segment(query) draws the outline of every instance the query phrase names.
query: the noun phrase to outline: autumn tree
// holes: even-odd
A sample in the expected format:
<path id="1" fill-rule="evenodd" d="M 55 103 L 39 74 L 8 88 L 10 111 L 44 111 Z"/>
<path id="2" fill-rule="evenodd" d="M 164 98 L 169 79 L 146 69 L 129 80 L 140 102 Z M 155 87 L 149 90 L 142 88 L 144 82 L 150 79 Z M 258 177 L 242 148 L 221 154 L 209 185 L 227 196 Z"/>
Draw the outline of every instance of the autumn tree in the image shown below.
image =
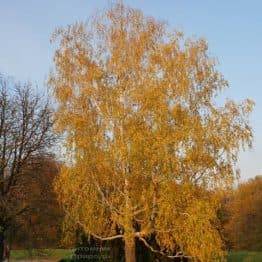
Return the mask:
<path id="1" fill-rule="evenodd" d="M 1 77 L 0 80 L 0 237 L 1 241 L 0 250 L 0 260 L 2 259 L 3 253 L 3 240 L 11 226 L 13 226 L 18 217 L 28 211 L 31 207 L 27 205 L 27 195 L 29 191 L 24 189 L 23 185 L 28 168 L 36 163 L 37 156 L 47 154 L 55 139 L 52 129 L 53 124 L 52 113 L 48 101 L 34 92 L 31 84 L 24 84 L 15 83 L 8 78 Z"/>
<path id="2" fill-rule="evenodd" d="M 246 250 L 261 251 L 262 249 L 262 183 L 262 176 L 258 176 L 252 179 L 251 179 L 246 182 L 242 182 L 229 198 L 226 205 L 226 210 L 228 215 L 227 222 L 225 225 L 225 234 L 228 240 L 232 244 L 233 249 L 240 250 Z"/>
<path id="3" fill-rule="evenodd" d="M 50 81 L 57 103 L 57 130 L 64 134 L 68 160 L 68 166 L 63 168 L 56 182 L 56 190 L 66 213 L 67 230 L 81 226 L 85 232 L 100 240 L 122 239 L 125 244 L 125 257 L 128 262 L 135 261 L 135 241 L 139 241 L 155 253 L 166 254 L 170 257 L 190 256 L 202 261 L 213 261 L 217 258 L 223 256 L 222 243 L 216 228 L 217 197 L 214 191 L 231 185 L 235 175 L 234 167 L 241 146 L 251 146 L 252 134 L 248 120 L 253 104 L 249 99 L 239 104 L 229 100 L 222 107 L 216 104 L 215 99 L 219 93 L 227 87 L 227 83 L 217 70 L 215 60 L 209 57 L 207 43 L 203 40 L 184 39 L 182 34 L 169 30 L 167 25 L 152 18 L 144 16 L 142 12 L 125 6 L 121 2 L 112 5 L 105 11 L 90 18 L 87 23 L 77 23 L 57 30 L 53 36 L 58 45 L 54 58 L 55 68 L 50 77 Z M 148 240 L 153 236 L 157 242 L 153 247 Z"/>
<path id="4" fill-rule="evenodd" d="M 14 227 L 11 233 L 11 237 L 12 241 L 17 247 L 30 249 L 35 248 L 52 248 L 60 246 L 61 229 L 63 216 L 63 213 L 57 202 L 56 195 L 53 188 L 53 181 L 58 175 L 61 163 L 58 162 L 53 155 L 45 155 L 41 156 L 37 156 L 33 164 L 26 168 L 23 180 L 19 184 L 23 191 L 27 192 L 25 202 L 27 206 L 31 207 L 28 211 L 22 214 L 16 219 Z"/>

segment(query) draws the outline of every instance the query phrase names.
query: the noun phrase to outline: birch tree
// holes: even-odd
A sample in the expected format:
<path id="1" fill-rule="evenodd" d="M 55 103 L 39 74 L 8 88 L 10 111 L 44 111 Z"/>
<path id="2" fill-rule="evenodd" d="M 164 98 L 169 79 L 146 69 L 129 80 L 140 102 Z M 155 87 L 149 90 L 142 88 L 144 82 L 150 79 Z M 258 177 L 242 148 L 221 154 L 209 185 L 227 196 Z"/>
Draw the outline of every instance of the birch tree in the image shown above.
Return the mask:
<path id="1" fill-rule="evenodd" d="M 241 147 L 251 146 L 252 134 L 248 118 L 254 104 L 249 99 L 239 103 L 229 100 L 222 106 L 217 106 L 216 97 L 228 86 L 227 82 L 216 68 L 216 60 L 209 56 L 207 41 L 200 39 L 185 39 L 182 33 L 170 30 L 167 24 L 150 17 L 145 16 L 141 11 L 127 7 L 120 2 L 97 14 L 84 23 L 79 22 L 56 30 L 53 39 L 57 44 L 54 60 L 55 67 L 50 76 L 50 82 L 57 105 L 57 131 L 64 134 L 68 163 L 62 170 L 56 182 L 56 190 L 66 213 L 65 225 L 67 232 L 81 226 L 85 232 L 100 240 L 112 240 L 120 237 L 124 242 L 126 262 L 135 262 L 135 240 L 146 246 L 153 252 L 163 254 L 171 257 L 190 256 L 202 261 L 212 261 L 223 257 L 223 245 L 216 227 L 217 219 L 216 214 L 218 203 L 215 192 L 222 188 L 231 186 L 236 175 L 234 167 Z M 157 244 L 152 246 L 149 241 L 153 236 Z"/>

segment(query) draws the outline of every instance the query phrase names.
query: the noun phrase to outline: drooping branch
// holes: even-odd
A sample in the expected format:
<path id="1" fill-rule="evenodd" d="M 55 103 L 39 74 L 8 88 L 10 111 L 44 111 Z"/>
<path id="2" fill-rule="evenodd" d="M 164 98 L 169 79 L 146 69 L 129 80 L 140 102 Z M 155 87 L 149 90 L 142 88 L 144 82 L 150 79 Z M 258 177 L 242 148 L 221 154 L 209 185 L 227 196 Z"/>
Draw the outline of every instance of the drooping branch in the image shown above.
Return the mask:
<path id="1" fill-rule="evenodd" d="M 79 221 L 77 221 L 78 226 L 79 225 L 86 230 L 88 234 L 99 240 L 103 241 L 107 241 L 117 239 L 122 238 L 125 236 L 121 234 L 119 234 L 113 236 L 103 237 L 98 235 L 94 233 L 89 230 L 87 230 L 85 226 Z M 67 214 L 69 213 L 67 212 L 66 212 Z"/>
<path id="2" fill-rule="evenodd" d="M 146 239 L 142 237 L 138 234 L 137 235 L 138 237 L 144 244 L 151 252 L 159 254 L 165 257 L 172 258 L 193 258 L 190 256 L 186 256 L 182 254 L 184 253 L 180 252 L 179 252 L 175 255 L 168 255 L 162 251 L 157 250 L 152 247 L 146 240 Z"/>
<path id="3" fill-rule="evenodd" d="M 124 236 L 125 235 L 120 235 L 122 234 L 106 237 L 101 237 L 97 235 L 92 233 L 91 235 L 96 238 L 102 241 L 115 240 L 113 239 L 123 238 Z"/>

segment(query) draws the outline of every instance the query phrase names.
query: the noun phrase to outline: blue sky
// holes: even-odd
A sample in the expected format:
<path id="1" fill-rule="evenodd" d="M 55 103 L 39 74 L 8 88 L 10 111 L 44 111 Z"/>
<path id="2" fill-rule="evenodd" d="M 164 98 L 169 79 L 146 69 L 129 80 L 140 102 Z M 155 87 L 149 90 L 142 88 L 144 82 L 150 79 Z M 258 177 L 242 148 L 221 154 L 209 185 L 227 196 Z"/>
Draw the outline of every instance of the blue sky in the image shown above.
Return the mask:
<path id="1" fill-rule="evenodd" d="M 230 84 L 230 89 L 224 94 L 228 97 L 239 100 L 249 97 L 257 103 L 251 118 L 255 136 L 253 149 L 246 152 L 241 153 L 239 164 L 243 180 L 262 173 L 262 105 L 261 101 L 262 97 L 262 0 L 233 0 L 229 1 L 223 0 L 217 1 L 211 0 L 128 0 L 124 2 L 129 5 L 143 10 L 145 14 L 153 16 L 168 22 L 170 26 L 184 31 L 186 36 L 203 37 L 208 41 L 211 55 L 219 59 L 219 68 Z M 12 76 L 17 80 L 25 81 L 30 80 L 42 89 L 52 64 L 53 48 L 50 43 L 50 36 L 56 27 L 66 25 L 78 21 L 83 21 L 96 10 L 107 6 L 108 0 L 22 0 L 0 0 L 0 72 L 6 75 Z"/>

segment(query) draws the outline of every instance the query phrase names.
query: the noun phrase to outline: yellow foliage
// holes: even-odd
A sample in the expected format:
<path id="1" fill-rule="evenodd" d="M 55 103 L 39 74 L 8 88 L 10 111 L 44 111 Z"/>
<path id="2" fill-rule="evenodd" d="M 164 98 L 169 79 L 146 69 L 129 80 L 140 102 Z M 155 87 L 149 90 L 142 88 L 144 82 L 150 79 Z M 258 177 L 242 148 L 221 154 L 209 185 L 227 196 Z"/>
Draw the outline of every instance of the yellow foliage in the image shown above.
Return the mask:
<path id="1" fill-rule="evenodd" d="M 169 32 L 167 25 L 152 18 L 144 16 L 141 11 L 126 7 L 119 3 L 89 20 L 87 24 L 79 23 L 57 30 L 54 36 L 59 45 L 54 58 L 56 71 L 51 75 L 50 80 L 58 105 L 57 114 L 57 128 L 65 134 L 67 151 L 72 160 L 70 165 L 63 169 L 56 185 L 59 198 L 67 213 L 67 223 L 71 225 L 81 225 L 86 232 L 95 236 L 106 237 L 118 234 L 126 241 L 130 238 L 146 239 L 154 235 L 162 251 L 179 252 L 196 258 L 202 261 L 213 261 L 223 257 L 222 244 L 216 228 L 216 217 L 217 203 L 211 192 L 216 189 L 231 186 L 235 176 L 233 167 L 237 159 L 240 146 L 251 145 L 252 135 L 248 120 L 253 103 L 249 100 L 239 104 L 229 101 L 222 107 L 217 107 L 214 99 L 228 84 L 216 68 L 215 60 L 209 57 L 207 43 L 203 40 L 184 39 L 182 34 Z"/>

